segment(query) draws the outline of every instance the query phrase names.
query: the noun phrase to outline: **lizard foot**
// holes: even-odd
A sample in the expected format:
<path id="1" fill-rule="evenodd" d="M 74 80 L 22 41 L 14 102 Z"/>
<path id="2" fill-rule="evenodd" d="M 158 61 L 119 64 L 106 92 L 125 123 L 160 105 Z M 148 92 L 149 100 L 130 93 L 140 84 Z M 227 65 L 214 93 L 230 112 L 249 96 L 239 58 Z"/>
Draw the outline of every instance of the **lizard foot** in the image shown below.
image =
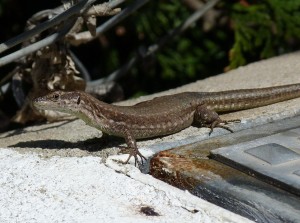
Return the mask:
<path id="1" fill-rule="evenodd" d="M 134 157 L 135 161 L 135 166 L 139 165 L 137 166 L 141 167 L 147 160 L 139 151 L 138 149 L 130 149 L 130 151 L 129 156 L 125 162 L 123 162 L 123 164 L 127 164 L 131 158 L 132 157 Z M 129 147 L 119 147 L 122 149 L 126 149 Z M 141 161 L 138 160 L 140 159 Z"/>
<path id="2" fill-rule="evenodd" d="M 211 129 L 209 133 L 210 136 L 211 134 L 212 133 L 214 128 L 217 127 L 222 128 L 232 133 L 233 133 L 233 131 L 230 127 L 226 126 L 227 124 L 232 123 L 238 123 L 242 121 L 240 119 L 224 120 L 218 119 L 216 120 L 212 123 L 207 126 L 208 127 Z"/>
<path id="3" fill-rule="evenodd" d="M 198 106 L 194 115 L 194 121 L 202 126 L 210 128 L 209 136 L 212 133 L 214 128 L 217 127 L 225 129 L 228 131 L 233 132 L 228 126 L 225 126 L 228 124 L 232 122 L 240 122 L 240 120 L 239 119 L 227 120 L 222 120 L 219 116 L 214 110 L 208 109 L 206 105 L 205 104 Z"/>

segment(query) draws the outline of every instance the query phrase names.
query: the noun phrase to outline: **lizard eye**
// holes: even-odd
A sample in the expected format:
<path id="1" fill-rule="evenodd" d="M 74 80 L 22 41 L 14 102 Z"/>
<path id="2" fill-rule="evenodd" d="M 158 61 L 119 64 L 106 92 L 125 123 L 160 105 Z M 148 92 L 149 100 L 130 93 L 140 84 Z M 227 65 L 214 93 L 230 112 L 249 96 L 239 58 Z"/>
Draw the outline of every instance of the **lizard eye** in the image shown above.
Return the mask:
<path id="1" fill-rule="evenodd" d="M 55 94 L 54 93 L 53 98 L 55 101 L 59 99 L 59 94 Z"/>

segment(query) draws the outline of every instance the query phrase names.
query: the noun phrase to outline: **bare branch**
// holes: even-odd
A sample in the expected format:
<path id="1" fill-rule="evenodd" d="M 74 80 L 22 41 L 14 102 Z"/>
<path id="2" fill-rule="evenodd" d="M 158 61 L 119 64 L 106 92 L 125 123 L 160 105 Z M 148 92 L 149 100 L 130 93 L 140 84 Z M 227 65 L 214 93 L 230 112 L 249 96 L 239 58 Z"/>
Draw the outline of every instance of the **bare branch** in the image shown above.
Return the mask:
<path id="1" fill-rule="evenodd" d="M 91 15 L 100 16 L 111 16 L 117 14 L 122 10 L 119 8 L 114 9 L 110 7 L 109 3 L 105 3 L 101 4 L 92 6 L 90 9 L 89 8 L 85 14 L 85 16 L 93 16 Z"/>
<path id="2" fill-rule="evenodd" d="M 106 31 L 121 21 L 125 18 L 148 2 L 150 1 L 148 0 L 136 0 L 133 4 L 129 6 L 103 24 L 96 29 L 96 35 L 92 36 L 90 32 L 87 31 L 72 35 L 69 40 L 72 45 L 76 45 L 76 46 L 90 41 Z M 121 1 L 123 0 L 118 0 Z"/>
<path id="3" fill-rule="evenodd" d="M 96 35 L 96 28 L 97 16 L 105 16 L 114 15 L 121 11 L 121 9 L 120 8 L 116 9 L 112 9 L 109 5 L 109 3 L 104 3 L 99 5 L 93 6 L 84 13 L 83 17 L 89 31 L 92 36 L 95 37 Z M 72 36 L 70 33 L 68 36 L 68 39 L 72 39 Z M 71 38 L 69 38 L 70 36 Z"/>
<path id="4" fill-rule="evenodd" d="M 22 42 L 31 38 L 35 35 L 49 28 L 62 21 L 66 21 L 68 18 L 77 13 L 84 13 L 89 6 L 97 0 L 82 0 L 76 5 L 75 5 L 66 11 L 58 15 L 52 19 L 45 22 L 11 39 L 4 43 L 0 44 L 0 53 Z M 61 32 L 55 33 L 27 47 L 21 49 L 4 57 L 0 58 L 0 67 L 12 62 L 18 59 L 28 55 L 33 52 L 37 50 L 53 43 L 68 33 L 62 30 Z M 111 8 L 115 7 L 119 4 L 123 3 L 126 0 L 115 0 L 108 3 L 105 3 Z"/>
<path id="5" fill-rule="evenodd" d="M 12 62 L 18 59 L 28 55 L 44 47 L 53 43 L 57 40 L 61 38 L 65 35 L 67 34 L 74 24 L 74 19 L 73 22 L 66 25 L 64 27 L 60 32 L 56 33 L 53 34 L 47 37 L 42 40 L 32 44 L 19 50 L 8 55 L 0 59 L 0 67 Z"/>

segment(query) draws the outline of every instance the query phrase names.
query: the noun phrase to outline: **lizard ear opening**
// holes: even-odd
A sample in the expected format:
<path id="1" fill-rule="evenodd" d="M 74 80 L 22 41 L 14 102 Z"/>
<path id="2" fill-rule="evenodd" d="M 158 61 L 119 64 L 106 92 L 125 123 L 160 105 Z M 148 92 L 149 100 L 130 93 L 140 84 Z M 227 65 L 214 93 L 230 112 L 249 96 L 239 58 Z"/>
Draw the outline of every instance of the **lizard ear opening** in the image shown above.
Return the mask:
<path id="1" fill-rule="evenodd" d="M 56 101 L 59 99 L 59 94 L 55 93 L 56 94 L 53 94 L 52 98 L 55 102 Z"/>
<path id="2" fill-rule="evenodd" d="M 78 106 L 80 104 L 81 100 L 80 96 L 77 97 L 77 102 L 76 102 Z"/>

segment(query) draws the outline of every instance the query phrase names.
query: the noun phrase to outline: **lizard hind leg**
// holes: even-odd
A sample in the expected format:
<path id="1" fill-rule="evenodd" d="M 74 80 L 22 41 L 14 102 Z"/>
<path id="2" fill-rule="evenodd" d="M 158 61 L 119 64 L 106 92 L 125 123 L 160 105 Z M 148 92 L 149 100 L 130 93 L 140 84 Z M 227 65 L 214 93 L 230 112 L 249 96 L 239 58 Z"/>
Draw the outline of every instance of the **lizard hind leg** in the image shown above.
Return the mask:
<path id="1" fill-rule="evenodd" d="M 227 126 L 226 125 L 232 122 L 240 122 L 240 120 L 239 119 L 227 120 L 222 120 L 216 112 L 207 108 L 205 105 L 201 105 L 197 107 L 196 110 L 194 117 L 194 121 L 199 124 L 203 127 L 207 127 L 210 128 L 209 136 L 212 133 L 214 128 L 217 127 L 222 128 L 228 131 L 232 132 L 234 131 Z"/>

